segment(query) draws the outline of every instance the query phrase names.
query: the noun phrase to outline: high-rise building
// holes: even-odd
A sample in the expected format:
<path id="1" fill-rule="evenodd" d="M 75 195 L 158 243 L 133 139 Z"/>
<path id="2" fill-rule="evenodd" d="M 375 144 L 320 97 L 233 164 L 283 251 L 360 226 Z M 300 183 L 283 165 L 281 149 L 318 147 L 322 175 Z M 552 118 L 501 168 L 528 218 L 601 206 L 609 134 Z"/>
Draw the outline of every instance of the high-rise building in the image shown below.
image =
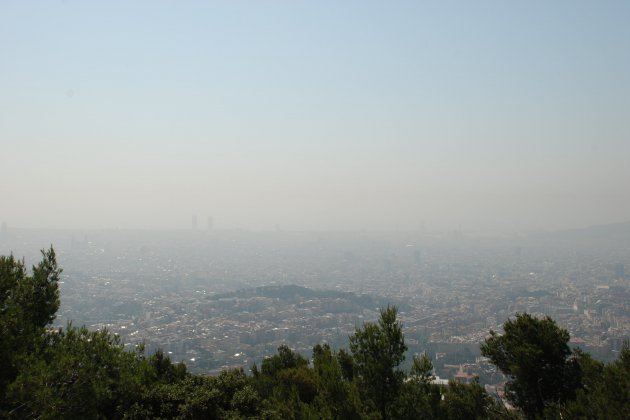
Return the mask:
<path id="1" fill-rule="evenodd" d="M 198 226 L 198 224 L 197 215 L 193 215 L 192 218 L 192 230 L 197 230 Z"/>
<path id="2" fill-rule="evenodd" d="M 620 263 L 616 263 L 618 264 L 615 264 L 615 274 L 616 278 L 621 279 L 625 278 L 625 273 L 624 264 Z"/>
<path id="3" fill-rule="evenodd" d="M 212 231 L 213 229 L 213 218 L 212 216 L 208 216 L 207 219 L 207 229 L 208 231 Z"/>

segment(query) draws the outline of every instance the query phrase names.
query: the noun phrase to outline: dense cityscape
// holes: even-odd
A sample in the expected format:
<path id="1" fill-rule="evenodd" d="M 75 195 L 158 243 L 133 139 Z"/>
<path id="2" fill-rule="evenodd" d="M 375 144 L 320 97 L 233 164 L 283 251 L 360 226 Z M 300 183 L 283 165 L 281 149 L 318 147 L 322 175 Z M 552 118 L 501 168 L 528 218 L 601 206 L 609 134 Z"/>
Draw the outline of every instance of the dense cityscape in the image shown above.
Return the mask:
<path id="1" fill-rule="evenodd" d="M 286 344 L 308 358 L 315 344 L 328 343 L 335 348 L 343 347 L 356 328 L 378 317 L 380 307 L 397 305 L 410 355 L 426 352 L 434 361 L 435 373 L 441 378 L 469 381 L 476 376 L 486 385 L 500 385 L 504 379 L 480 354 L 479 345 L 491 330 L 500 330 L 505 320 L 519 312 L 550 316 L 571 333 L 571 344 L 587 350 L 603 361 L 613 360 L 630 333 L 630 279 L 623 269 L 630 264 L 625 225 L 555 233 L 500 237 L 455 231 L 443 233 L 421 231 L 382 233 L 356 232 L 300 233 L 203 230 L 181 231 L 46 231 L 10 229 L 4 224 L 0 244 L 0 253 L 26 257 L 27 264 L 39 257 L 32 251 L 46 246 L 51 237 L 64 270 L 61 285 L 61 307 L 54 325 L 63 326 L 69 321 L 95 330 L 105 327 L 119 336 L 129 349 L 142 342 L 151 350 L 161 348 L 176 361 L 184 361 L 193 373 L 215 373 L 229 367 L 250 367 Z"/>

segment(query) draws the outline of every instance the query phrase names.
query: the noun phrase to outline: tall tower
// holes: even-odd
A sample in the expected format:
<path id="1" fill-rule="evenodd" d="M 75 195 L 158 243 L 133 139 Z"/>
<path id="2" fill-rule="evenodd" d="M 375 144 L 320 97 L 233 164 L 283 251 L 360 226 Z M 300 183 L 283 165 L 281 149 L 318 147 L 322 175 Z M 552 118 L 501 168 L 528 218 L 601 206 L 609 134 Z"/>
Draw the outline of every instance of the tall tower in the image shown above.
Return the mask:
<path id="1" fill-rule="evenodd" d="M 192 230 L 197 230 L 198 226 L 198 224 L 197 215 L 193 215 L 192 218 Z"/>
<path id="2" fill-rule="evenodd" d="M 212 231 L 213 229 L 213 218 L 212 216 L 208 216 L 207 219 L 207 229 L 208 231 Z"/>
<path id="3" fill-rule="evenodd" d="M 615 275 L 617 279 L 624 279 L 625 277 L 625 273 L 624 264 L 622 263 L 616 263 L 614 269 L 615 267 Z"/>

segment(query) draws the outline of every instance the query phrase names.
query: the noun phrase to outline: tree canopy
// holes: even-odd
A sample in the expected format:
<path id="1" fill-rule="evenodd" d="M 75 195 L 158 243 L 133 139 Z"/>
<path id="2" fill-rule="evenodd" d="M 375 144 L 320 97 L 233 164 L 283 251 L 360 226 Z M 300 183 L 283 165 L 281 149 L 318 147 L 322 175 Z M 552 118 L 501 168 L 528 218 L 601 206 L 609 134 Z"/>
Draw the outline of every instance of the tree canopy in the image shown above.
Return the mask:
<path id="1" fill-rule="evenodd" d="M 8 384 L 14 380 L 18 373 L 18 365 L 22 357 L 33 352 L 41 345 L 41 341 L 44 337 L 45 328 L 51 324 L 55 317 L 60 303 L 59 299 L 58 282 L 62 270 L 57 265 L 55 252 L 51 246 L 50 250 L 42 250 L 42 260 L 36 265 L 32 267 L 32 275 L 27 275 L 26 268 L 24 261 L 16 260 L 14 256 L 0 256 L 0 366 L 0 393 L 4 393 Z"/>
<path id="2" fill-rule="evenodd" d="M 571 358 L 572 352 L 568 345 L 570 337 L 567 331 L 558 327 L 549 316 L 539 319 L 527 314 L 517 314 L 515 318 L 504 323 L 504 334 L 500 335 L 493 331 L 481 346 L 481 353 L 487 357 L 505 374 L 510 378 L 506 387 L 506 393 L 509 400 L 522 410 L 526 417 L 531 418 L 542 415 L 546 406 L 551 403 L 563 403 L 572 398 L 580 384 L 580 368 L 575 359 Z"/>
<path id="3" fill-rule="evenodd" d="M 354 359 L 357 378 L 366 397 L 373 401 L 383 418 L 388 418 L 388 404 L 393 401 L 399 391 L 405 375 L 398 367 L 404 359 L 407 349 L 402 331 L 402 324 L 397 319 L 397 308 L 388 306 L 380 311 L 380 317 L 377 323 L 367 323 L 356 329 L 355 334 L 350 337 L 350 350 Z"/>

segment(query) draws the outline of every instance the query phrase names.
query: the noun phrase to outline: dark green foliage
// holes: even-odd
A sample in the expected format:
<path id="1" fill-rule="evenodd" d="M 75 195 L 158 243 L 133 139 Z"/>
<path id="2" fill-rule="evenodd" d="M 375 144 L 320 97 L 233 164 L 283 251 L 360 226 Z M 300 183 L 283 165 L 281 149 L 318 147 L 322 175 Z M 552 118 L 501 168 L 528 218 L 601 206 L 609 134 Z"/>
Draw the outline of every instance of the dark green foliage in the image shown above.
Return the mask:
<path id="1" fill-rule="evenodd" d="M 411 380 L 403 383 L 399 395 L 391 409 L 391 417 L 397 419 L 405 420 L 424 419 L 438 419 L 442 417 L 440 403 L 441 405 L 442 394 L 443 388 L 437 385 L 433 385 L 413 380 Z"/>
<path id="2" fill-rule="evenodd" d="M 313 402 L 317 394 L 317 379 L 314 371 L 308 367 L 308 361 L 299 354 L 294 352 L 284 344 L 278 348 L 278 354 L 263 360 L 260 371 L 255 365 L 252 369 L 255 388 L 262 397 L 268 400 L 270 406 L 285 417 L 290 417 L 298 415 L 305 410 L 308 411 L 307 405 Z"/>
<path id="3" fill-rule="evenodd" d="M 336 357 L 341 369 L 343 377 L 347 380 L 352 381 L 354 378 L 356 369 L 354 360 L 351 354 L 349 354 L 345 349 L 340 349 L 337 353 Z"/>
<path id="4" fill-rule="evenodd" d="M 263 360 L 260 370 L 254 365 L 252 369 L 255 384 L 257 392 L 264 398 L 268 398 L 275 394 L 282 394 L 285 398 L 293 386 L 302 388 L 305 398 L 309 392 L 309 381 L 299 372 L 308 368 L 308 361 L 299 354 L 294 352 L 287 345 L 283 345 L 278 348 L 278 354 Z"/>
<path id="5" fill-rule="evenodd" d="M 379 411 L 383 418 L 388 418 L 388 407 L 399 392 L 404 378 L 404 373 L 397 368 L 404 359 L 407 348 L 402 331 L 402 325 L 397 319 L 397 308 L 389 306 L 381 311 L 381 315 L 377 323 L 367 323 L 361 328 L 357 328 L 354 335 L 350 336 L 350 348 L 354 361 L 356 374 L 360 389 L 364 392 L 366 398 L 372 401 Z"/>
<path id="6" fill-rule="evenodd" d="M 52 247 L 47 251 L 42 251 L 42 261 L 32 268 L 33 275 L 28 276 L 23 262 L 17 260 L 12 256 L 0 256 L 0 397 L 5 395 L 7 385 L 17 377 L 23 356 L 39 348 L 45 332 L 45 328 L 54 320 L 59 304 L 59 294 L 57 285 L 61 271 L 57 266 L 55 253 Z M 4 408 L 5 398 L 0 398 L 0 410 Z"/>
<path id="7" fill-rule="evenodd" d="M 498 335 L 493 331 L 481 346 L 481 353 L 487 357 L 505 374 L 510 378 L 506 386 L 506 394 L 511 402 L 522 410 L 527 418 L 534 418 L 543 414 L 546 404 L 561 404 L 573 398 L 580 385 L 580 366 L 574 358 L 570 358 L 571 351 L 568 345 L 570 336 L 566 330 L 559 328 L 551 318 L 538 319 L 528 314 L 517 314 L 515 319 L 507 321 L 504 325 L 504 335 Z"/>
<path id="8" fill-rule="evenodd" d="M 112 418 L 120 415 L 136 401 L 140 399 L 144 385 L 154 378 L 147 366 L 139 359 L 138 354 L 124 351 L 117 337 L 109 334 L 106 330 L 91 332 L 84 328 L 76 328 L 69 325 L 67 329 L 48 336 L 46 345 L 42 351 L 32 353 L 25 357 L 24 362 L 16 379 L 8 388 L 7 399 L 16 407 L 10 411 L 13 417 L 20 418 L 42 417 L 47 418 Z"/>
<path id="9" fill-rule="evenodd" d="M 187 375 L 173 382 L 152 382 L 145 388 L 144 393 L 132 406 L 125 411 L 126 418 L 133 412 L 133 418 L 182 419 L 211 418 L 257 418 L 264 417 L 262 408 L 261 399 L 251 384 L 251 379 L 246 376 L 241 369 L 224 371 L 216 377 Z"/>
<path id="10" fill-rule="evenodd" d="M 247 417 L 254 417 L 258 415 L 260 411 L 260 398 L 254 389 L 251 385 L 246 385 L 234 392 L 233 396 L 230 403 L 232 409 L 237 412 Z"/>
<path id="11" fill-rule="evenodd" d="M 392 418 L 401 419 L 443 419 L 447 420 L 505 418 L 507 411 L 498 405 L 485 391 L 483 387 L 476 382 L 469 384 L 464 384 L 454 381 L 450 381 L 448 386 L 431 384 L 430 381 L 409 380 L 404 383 L 399 397 L 392 406 Z"/>
<path id="12" fill-rule="evenodd" d="M 459 383 L 455 381 L 451 381 L 444 391 L 444 397 L 441 403 L 444 416 L 449 419 L 484 419 L 490 417 L 494 406 L 494 402 L 491 398 L 477 382 L 467 385 Z"/>
<path id="13" fill-rule="evenodd" d="M 300 401 L 309 404 L 313 401 L 317 392 L 317 387 L 316 380 L 313 370 L 305 367 L 285 369 L 277 373 L 277 378 L 280 389 L 284 390 L 286 396 L 293 391 L 297 391 L 297 395 Z"/>
<path id="14" fill-rule="evenodd" d="M 575 401 L 570 402 L 562 412 L 564 418 L 595 418 L 607 419 L 628 418 L 630 411 L 630 347 L 627 341 L 623 347 L 617 360 L 605 366 L 591 359 L 589 355 L 582 355 L 580 362 L 584 367 L 585 384 L 583 389 L 579 390 Z"/>
<path id="15" fill-rule="evenodd" d="M 156 381 L 164 383 L 171 383 L 176 382 L 185 378 L 187 372 L 186 365 L 182 363 L 173 364 L 168 356 L 160 349 L 159 349 L 147 359 L 150 365 L 154 370 L 156 377 Z"/>
<path id="16" fill-rule="evenodd" d="M 411 369 L 409 377 L 410 381 L 416 381 L 425 384 L 430 383 L 435 377 L 433 374 L 433 365 L 431 359 L 425 354 L 418 356 L 414 355 Z"/>
<path id="17" fill-rule="evenodd" d="M 261 366 L 262 373 L 266 375 L 273 376 L 285 369 L 305 367 L 308 365 L 308 361 L 299 354 L 294 352 L 286 345 L 283 345 L 278 348 L 278 354 L 264 360 Z"/>
<path id="18" fill-rule="evenodd" d="M 392 410 L 392 417 L 399 419 L 425 419 L 438 418 L 440 411 L 439 405 L 442 397 L 441 387 L 429 384 L 434 378 L 432 373 L 433 367 L 431 360 L 425 353 L 420 356 L 414 356 L 410 373 L 407 379 L 403 384 L 398 398 Z"/>
<path id="19" fill-rule="evenodd" d="M 180 382 L 167 384 L 160 384 L 149 389 L 141 402 L 144 406 L 144 411 L 151 418 L 171 419 L 176 418 L 217 418 L 220 412 L 230 408 L 230 400 L 226 401 L 221 392 L 215 385 L 211 378 L 190 376 Z"/>
<path id="20" fill-rule="evenodd" d="M 313 360 L 314 370 L 316 374 L 318 391 L 316 403 L 320 413 L 326 413 L 328 418 L 339 419 L 358 419 L 362 417 L 362 411 L 360 398 L 356 385 L 346 378 L 343 374 L 342 368 L 339 362 L 339 357 L 331 349 L 327 343 L 323 345 L 316 345 L 313 350 Z"/>
<path id="21" fill-rule="evenodd" d="M 603 380 L 601 384 L 602 392 L 606 397 L 605 410 L 602 410 L 608 418 L 619 418 L 626 416 L 630 413 L 630 345 L 626 340 L 617 360 L 605 368 L 603 374 Z"/>

